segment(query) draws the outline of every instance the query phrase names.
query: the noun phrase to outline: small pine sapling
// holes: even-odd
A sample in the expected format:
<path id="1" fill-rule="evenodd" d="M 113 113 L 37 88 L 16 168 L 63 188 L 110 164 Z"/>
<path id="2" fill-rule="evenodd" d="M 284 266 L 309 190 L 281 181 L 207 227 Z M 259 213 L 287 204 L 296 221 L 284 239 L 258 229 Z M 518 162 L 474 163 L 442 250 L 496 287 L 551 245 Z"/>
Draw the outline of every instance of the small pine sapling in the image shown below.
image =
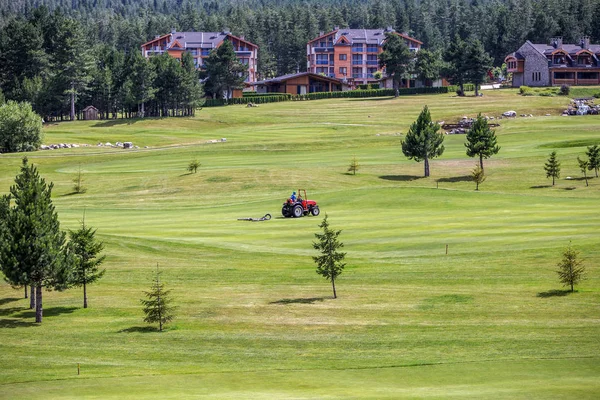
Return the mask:
<path id="1" fill-rule="evenodd" d="M 558 268 L 557 273 L 558 273 L 560 282 L 565 286 L 570 286 L 571 292 L 574 292 L 574 285 L 578 284 L 581 280 L 585 279 L 585 269 L 583 265 L 583 261 L 581 260 L 577 251 L 572 248 L 571 243 L 569 243 L 569 246 L 564 250 L 562 260 L 557 264 Z"/>
<path id="2" fill-rule="evenodd" d="M 353 175 L 355 175 L 357 171 L 358 171 L 360 167 L 358 162 L 355 156 L 354 156 L 349 166 L 348 171 L 348 172 L 352 172 Z"/>
<path id="3" fill-rule="evenodd" d="M 554 150 L 550 155 L 547 161 L 544 166 L 544 170 L 546 171 L 546 178 L 552 177 L 553 181 L 552 182 L 552 186 L 556 185 L 555 184 L 555 179 L 558 179 L 560 176 L 560 163 L 557 159 L 557 154 Z"/>
<path id="4" fill-rule="evenodd" d="M 143 306 L 143 310 L 145 315 L 144 322 L 151 324 L 154 323 L 159 323 L 159 331 L 162 331 L 164 325 L 172 321 L 174 318 L 175 307 L 171 306 L 172 300 L 170 295 L 171 291 L 164 289 L 164 285 L 160 280 L 160 272 L 157 265 L 156 273 L 150 291 L 144 292 L 147 298 L 140 300 Z"/>
<path id="5" fill-rule="evenodd" d="M 197 161 L 199 160 L 195 159 L 189 163 L 187 170 L 191 173 L 197 173 L 197 169 L 202 165 Z"/>
<path id="6" fill-rule="evenodd" d="M 472 179 L 476 184 L 476 189 L 474 190 L 478 191 L 479 185 L 485 181 L 486 179 L 483 168 L 478 164 L 475 167 L 472 171 Z"/>
<path id="7" fill-rule="evenodd" d="M 589 167 L 589 161 L 587 160 L 583 160 L 578 157 L 577 159 L 578 161 L 579 167 L 584 176 L 585 182 L 586 182 L 586 186 L 589 186 L 588 181 L 587 175 L 587 171 Z"/>
<path id="8" fill-rule="evenodd" d="M 78 172 L 76 176 L 73 180 L 74 185 L 73 188 L 74 193 L 81 194 L 86 192 L 87 190 L 88 189 L 83 186 L 83 178 L 81 170 L 81 165 L 79 165 Z"/>
<path id="9" fill-rule="evenodd" d="M 321 255 L 312 257 L 317 266 L 316 272 L 324 277 L 332 283 L 333 294 L 333 298 L 337 298 L 335 283 L 336 278 L 341 274 L 345 266 L 344 260 L 346 253 L 339 252 L 338 249 L 342 248 L 344 245 L 338 238 L 342 230 L 336 231 L 330 229 L 327 214 L 319 226 L 323 230 L 322 234 L 315 233 L 317 241 L 313 243 L 313 248 L 319 251 Z"/>

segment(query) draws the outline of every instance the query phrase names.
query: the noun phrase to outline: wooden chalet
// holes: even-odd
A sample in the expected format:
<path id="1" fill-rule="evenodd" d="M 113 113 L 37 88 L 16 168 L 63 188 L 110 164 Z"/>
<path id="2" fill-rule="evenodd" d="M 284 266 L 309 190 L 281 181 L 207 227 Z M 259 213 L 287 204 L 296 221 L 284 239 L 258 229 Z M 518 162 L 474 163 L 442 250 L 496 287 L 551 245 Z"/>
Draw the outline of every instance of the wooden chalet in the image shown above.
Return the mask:
<path id="1" fill-rule="evenodd" d="M 180 60 L 183 52 L 189 52 L 193 56 L 196 67 L 200 69 L 203 68 L 204 61 L 213 49 L 217 48 L 226 40 L 231 42 L 235 52 L 241 63 L 248 66 L 248 76 L 245 82 L 249 83 L 256 82 L 257 72 L 258 46 L 248 41 L 242 36 L 238 37 L 233 35 L 227 30 L 220 32 L 178 32 L 174 30 L 170 33 L 162 36 L 158 36 L 154 39 L 141 45 L 142 54 L 147 58 L 167 52 L 171 56 Z"/>
<path id="2" fill-rule="evenodd" d="M 254 86 L 257 93 L 286 93 L 296 95 L 301 95 L 309 93 L 343 91 L 348 89 L 347 84 L 338 79 L 308 72 L 302 72 L 300 73 L 285 75 L 266 80 L 259 81 L 252 84 Z"/>
<path id="3" fill-rule="evenodd" d="M 512 86 L 516 87 L 523 86 L 556 86 L 565 84 L 570 85 L 600 85 L 600 44 L 590 44 L 590 39 L 586 37 L 582 38 L 579 44 L 564 44 L 561 37 L 551 39 L 549 44 L 535 44 L 528 41 L 515 52 L 508 55 L 505 59 L 508 72 L 513 74 Z"/>

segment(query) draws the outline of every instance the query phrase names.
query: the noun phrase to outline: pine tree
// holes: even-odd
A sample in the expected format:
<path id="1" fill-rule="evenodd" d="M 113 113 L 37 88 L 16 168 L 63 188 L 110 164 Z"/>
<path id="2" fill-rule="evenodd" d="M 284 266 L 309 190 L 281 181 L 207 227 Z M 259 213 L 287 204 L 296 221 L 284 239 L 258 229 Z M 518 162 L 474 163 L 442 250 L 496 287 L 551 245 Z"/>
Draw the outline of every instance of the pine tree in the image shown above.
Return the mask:
<path id="1" fill-rule="evenodd" d="M 589 161 L 587 160 L 583 160 L 579 157 L 577 158 L 579 167 L 584 176 L 585 182 L 586 182 L 586 186 L 589 186 L 588 181 L 587 175 L 587 171 L 589 168 Z"/>
<path id="2" fill-rule="evenodd" d="M 479 113 L 472 126 L 468 131 L 466 137 L 468 143 L 465 143 L 466 153 L 469 157 L 479 156 L 479 165 L 482 170 L 484 169 L 483 163 L 483 159 L 486 159 L 499 152 L 500 148 L 497 144 L 497 139 L 494 130 L 491 130 L 486 119 Z"/>
<path id="3" fill-rule="evenodd" d="M 415 70 L 419 79 L 423 81 L 426 86 L 431 86 L 431 84 L 434 80 L 439 79 L 442 66 L 442 61 L 439 52 L 433 52 L 426 49 L 422 49 L 417 52 L 415 64 Z"/>
<path id="4" fill-rule="evenodd" d="M 572 248 L 571 243 L 569 245 L 564 251 L 562 260 L 557 264 L 558 268 L 557 272 L 559 276 L 559 281 L 565 286 L 570 286 L 571 292 L 574 292 L 574 285 L 578 284 L 581 280 L 585 279 L 585 268 L 582 261 L 579 256 L 579 252 L 578 252 Z"/>
<path id="5" fill-rule="evenodd" d="M 424 161 L 424 177 L 430 177 L 429 159 L 443 155 L 444 149 L 443 143 L 444 139 L 444 135 L 437 132 L 440 128 L 439 124 L 432 122 L 429 110 L 427 106 L 425 106 L 418 118 L 411 126 L 405 138 L 401 143 L 402 147 L 402 151 L 405 156 L 418 162 Z"/>
<path id="6" fill-rule="evenodd" d="M 156 73 L 153 64 L 148 61 L 141 53 L 136 51 L 130 54 L 128 59 L 128 63 L 130 70 L 129 79 L 131 79 L 133 92 L 133 96 L 138 107 L 138 116 L 144 118 L 146 114 L 145 108 L 145 104 L 154 98 L 157 90 L 154 86 L 154 81 L 156 78 Z"/>
<path id="7" fill-rule="evenodd" d="M 381 68 L 385 68 L 387 75 L 393 77 L 394 88 L 396 92 L 396 98 L 399 94 L 399 89 L 401 81 L 405 78 L 409 70 L 409 64 L 414 58 L 404 40 L 399 35 L 389 32 L 385 34 L 386 38 L 383 47 L 382 46 L 383 52 L 379 56 L 379 65 Z"/>
<path id="8" fill-rule="evenodd" d="M 479 86 L 484 80 L 488 72 L 493 67 L 493 60 L 487 53 L 479 40 L 471 37 L 466 43 L 465 50 L 465 65 L 466 79 L 470 80 L 475 85 L 475 95 L 478 96 L 478 90 Z"/>
<path id="9" fill-rule="evenodd" d="M 476 184 L 476 191 L 480 190 L 478 189 L 479 185 L 485 181 L 486 177 L 483 169 L 480 165 L 476 165 L 472 172 L 472 179 Z"/>
<path id="10" fill-rule="evenodd" d="M 460 89 L 459 95 L 464 95 L 464 87 L 467 77 L 467 72 L 466 51 L 467 45 L 457 33 L 451 41 L 444 54 L 444 60 L 446 61 L 446 65 L 444 69 L 444 73 L 454 85 L 459 85 Z"/>
<path id="11" fill-rule="evenodd" d="M 170 296 L 171 290 L 164 290 L 164 285 L 160 280 L 161 273 L 158 268 L 158 263 L 157 268 L 150 291 L 144 292 L 148 300 L 142 299 L 143 309 L 145 315 L 144 322 L 151 323 L 159 323 L 159 331 L 162 331 L 164 325 L 172 321 L 174 318 L 175 307 L 171 306 L 172 300 Z"/>
<path id="12" fill-rule="evenodd" d="M 43 315 L 42 288 L 61 290 L 67 288 L 70 278 L 72 264 L 67 256 L 64 246 L 65 240 L 65 233 L 61 232 L 57 214 L 51 200 L 51 192 L 54 184 L 47 185 L 44 179 L 40 177 L 35 167 L 28 165 L 28 160 L 24 157 L 20 174 L 15 177 L 15 185 L 10 188 L 11 196 L 14 201 L 14 207 L 9 208 L 6 219 L 7 230 L 4 235 L 6 245 L 0 246 L 0 265 L 5 276 L 10 282 L 19 285 L 29 285 L 35 288 L 35 300 L 32 295 L 31 301 L 35 303 L 36 315 L 36 322 L 41 324 Z"/>
<path id="13" fill-rule="evenodd" d="M 553 181 L 552 182 L 552 186 L 556 185 L 555 184 L 555 179 L 558 179 L 560 176 L 560 163 L 557 159 L 557 154 L 554 150 L 550 155 L 548 160 L 543 167 L 546 172 L 546 178 L 552 177 Z"/>
<path id="14" fill-rule="evenodd" d="M 589 162 L 588 168 L 590 171 L 593 170 L 595 171 L 595 176 L 598 177 L 598 171 L 600 167 L 600 146 L 596 145 L 592 145 L 594 146 L 589 146 L 587 149 L 586 155 L 588 156 Z"/>
<path id="15" fill-rule="evenodd" d="M 81 165 L 79 165 L 78 172 L 74 179 L 73 180 L 73 189 L 74 193 L 84 193 L 88 190 L 83 186 L 83 178 L 81 170 Z"/>
<path id="16" fill-rule="evenodd" d="M 206 89 L 211 93 L 218 98 L 225 96 L 225 98 L 231 98 L 233 89 L 238 89 L 243 87 L 243 83 L 247 75 L 247 67 L 241 63 L 234 51 L 233 46 L 230 41 L 224 41 L 222 45 L 211 51 L 210 55 L 205 59 L 206 75 L 207 73 Z"/>
<path id="17" fill-rule="evenodd" d="M 332 283 L 333 293 L 333 297 L 337 298 L 335 285 L 335 281 L 342 272 L 345 266 L 344 260 L 346 253 L 339 252 L 338 249 L 342 248 L 344 244 L 338 240 L 341 230 L 335 231 L 329 228 L 328 216 L 326 215 L 319 227 L 323 229 L 323 234 L 314 233 L 317 241 L 313 243 L 313 248 L 319 251 L 321 255 L 312 257 L 317 266 L 316 272 L 324 277 Z"/>
<path id="18" fill-rule="evenodd" d="M 99 256 L 104 247 L 103 243 L 98 241 L 95 237 L 96 231 L 90 227 L 86 227 L 84 218 L 79 229 L 75 231 L 69 230 L 70 241 L 67 248 L 74 261 L 73 275 L 70 282 L 74 286 L 83 286 L 83 307 L 88 308 L 87 285 L 95 282 L 103 276 L 106 270 L 97 268 L 105 261 L 105 255 Z"/>
<path id="19" fill-rule="evenodd" d="M 354 176 L 359 169 L 359 167 L 360 167 L 358 162 L 355 156 L 354 156 L 349 166 L 348 171 L 353 173 Z"/>

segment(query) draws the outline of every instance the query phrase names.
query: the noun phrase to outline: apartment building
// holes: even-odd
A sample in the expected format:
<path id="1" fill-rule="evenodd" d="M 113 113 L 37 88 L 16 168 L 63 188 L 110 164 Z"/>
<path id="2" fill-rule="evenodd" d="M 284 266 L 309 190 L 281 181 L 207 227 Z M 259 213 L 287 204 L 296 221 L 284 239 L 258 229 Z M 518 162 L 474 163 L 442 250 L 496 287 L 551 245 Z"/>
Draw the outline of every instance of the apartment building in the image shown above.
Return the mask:
<path id="1" fill-rule="evenodd" d="M 162 36 L 158 36 L 154 39 L 146 43 L 142 44 L 142 54 L 147 58 L 167 52 L 171 56 L 180 60 L 183 52 L 189 52 L 193 56 L 196 67 L 200 69 L 203 68 L 204 62 L 212 50 L 218 47 L 226 40 L 231 42 L 235 52 L 241 62 L 248 67 L 248 76 L 246 80 L 247 83 L 252 83 L 256 81 L 257 75 L 258 46 L 246 40 L 243 36 L 239 37 L 232 35 L 229 31 L 225 30 L 221 32 L 178 32 L 172 29 L 171 33 Z"/>
<path id="2" fill-rule="evenodd" d="M 505 59 L 507 66 L 507 71 L 513 75 L 512 86 L 517 87 L 524 85 L 529 86 L 556 86 L 564 84 L 571 85 L 600 85 L 600 44 L 590 44 L 590 39 L 586 37 L 582 38 L 578 44 L 564 44 L 561 37 L 551 39 L 549 44 L 535 44 L 527 41 L 516 51 L 508 55 Z"/>
<path id="3" fill-rule="evenodd" d="M 307 43 L 307 71 L 316 74 L 322 74 L 328 77 L 340 79 L 354 86 L 376 81 L 373 74 L 379 70 L 378 55 L 383 51 L 382 47 L 385 40 L 385 33 L 393 33 L 402 37 L 411 51 L 418 51 L 423 43 L 405 34 L 397 32 L 391 27 L 384 29 L 341 29 L 336 26 L 333 31 L 326 33 L 321 32 L 319 36 Z"/>

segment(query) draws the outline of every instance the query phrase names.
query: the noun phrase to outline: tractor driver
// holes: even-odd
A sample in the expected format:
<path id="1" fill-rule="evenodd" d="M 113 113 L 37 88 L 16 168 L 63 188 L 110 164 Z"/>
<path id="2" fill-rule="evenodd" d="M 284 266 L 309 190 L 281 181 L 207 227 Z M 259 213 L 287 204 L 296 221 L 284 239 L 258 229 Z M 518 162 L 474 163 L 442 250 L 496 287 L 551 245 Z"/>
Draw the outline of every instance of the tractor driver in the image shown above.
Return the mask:
<path id="1" fill-rule="evenodd" d="M 294 190 L 291 196 L 290 195 L 290 199 L 292 202 L 296 202 L 296 193 Z"/>

